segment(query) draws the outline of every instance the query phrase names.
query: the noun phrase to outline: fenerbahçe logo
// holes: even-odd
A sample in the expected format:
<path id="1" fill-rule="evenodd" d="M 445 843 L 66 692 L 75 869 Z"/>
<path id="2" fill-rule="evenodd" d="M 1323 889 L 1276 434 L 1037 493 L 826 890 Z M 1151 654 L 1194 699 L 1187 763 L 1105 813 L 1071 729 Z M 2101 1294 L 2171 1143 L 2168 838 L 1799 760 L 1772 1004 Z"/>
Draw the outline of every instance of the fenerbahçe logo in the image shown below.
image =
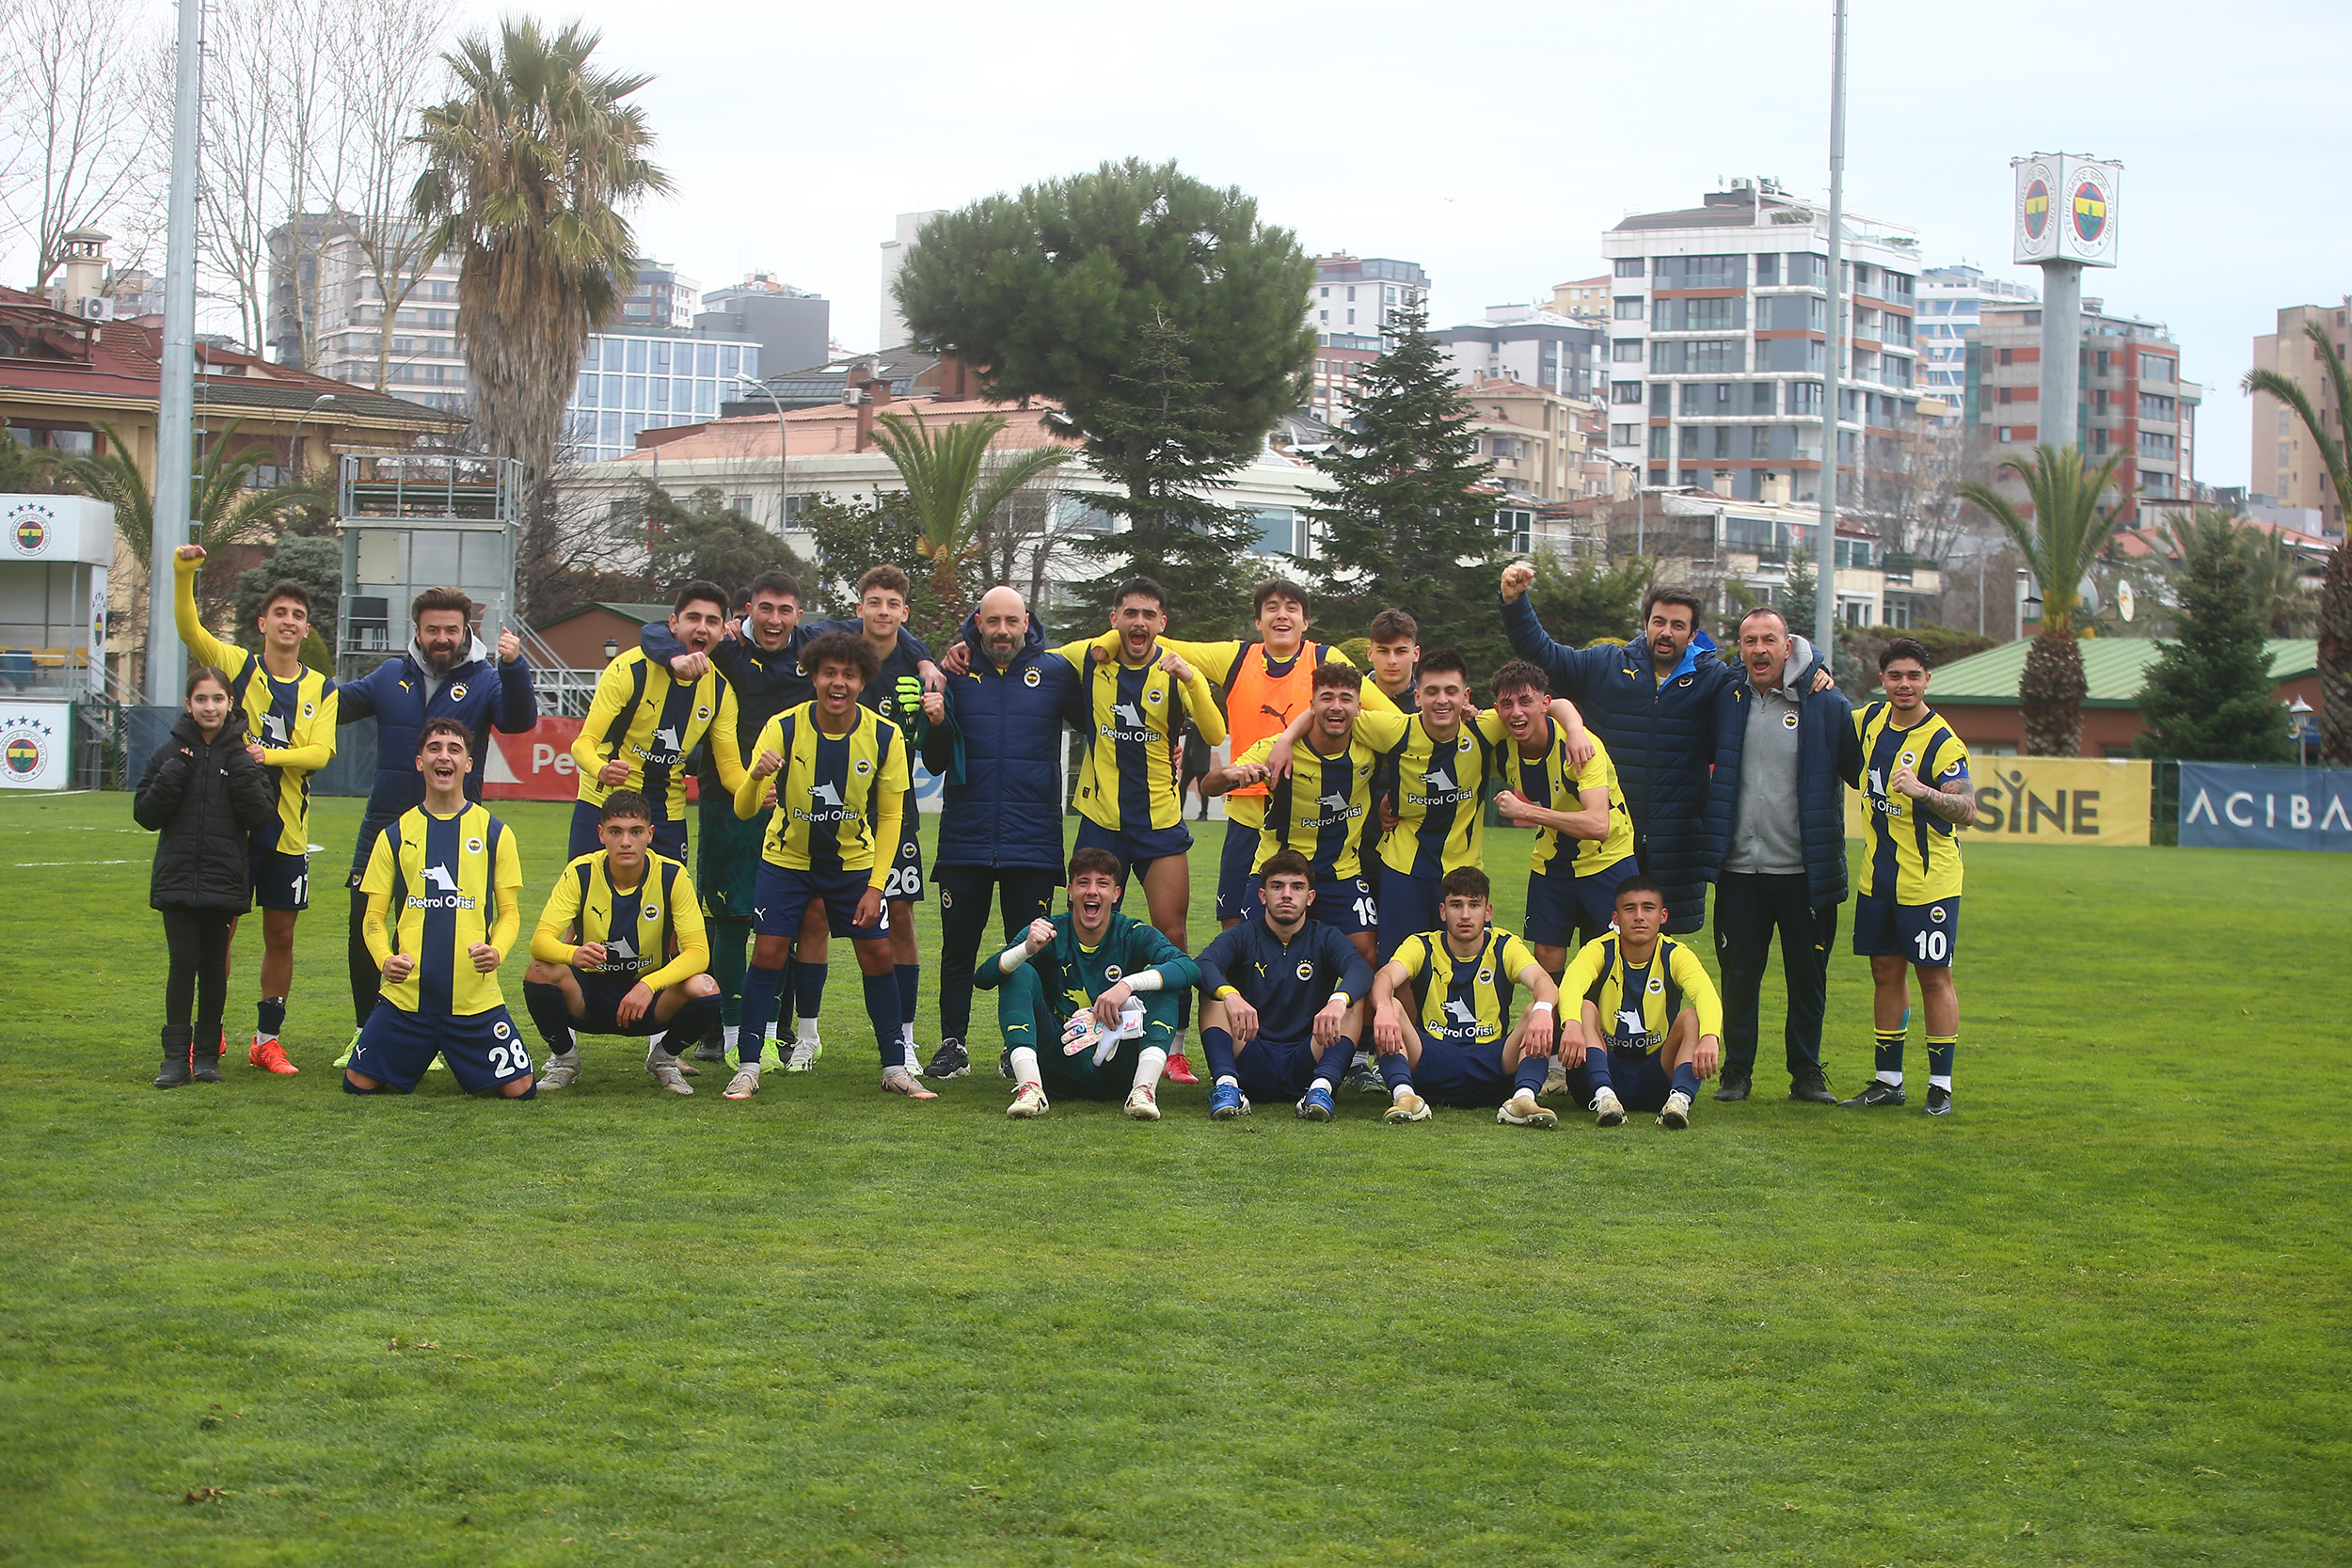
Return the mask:
<path id="1" fill-rule="evenodd" d="M 450 695 L 453 703 L 463 702 L 469 689 L 463 682 L 453 684 L 450 689 Z"/>
<path id="2" fill-rule="evenodd" d="M 494 1024 L 494 1033 L 497 1037 L 502 1039 L 509 1037 L 511 1031 L 509 1024 L 502 1021 Z"/>
<path id="3" fill-rule="evenodd" d="M 12 513 L 7 526 L 6 536 L 11 548 L 20 556 L 32 557 L 44 553 L 52 538 L 49 515 L 46 509 L 36 502 L 21 506 Z"/>
<path id="4" fill-rule="evenodd" d="M 1040 685 L 1041 673 L 1037 668 L 1031 667 L 1024 673 L 1024 682 L 1026 687 L 1035 688 Z"/>
<path id="5" fill-rule="evenodd" d="M 2028 185 L 2024 201 L 2023 220 L 2026 235 L 2029 240 L 2039 241 L 2046 230 L 2050 201 L 2050 195 L 2047 183 L 2037 178 Z"/>
<path id="6" fill-rule="evenodd" d="M 2078 237 L 2085 243 L 2096 242 L 2103 233 L 2107 222 L 2107 206 L 2105 191 L 2095 182 L 2086 181 L 2077 187 L 2073 197 L 2073 222 Z"/>
<path id="7" fill-rule="evenodd" d="M 659 905 L 649 903 L 643 906 L 641 917 L 644 921 L 650 922 L 657 921 L 660 917 L 660 912 Z"/>
<path id="8" fill-rule="evenodd" d="M 1314 970 L 1313 965 L 1311 961 L 1301 961 L 1296 967 L 1295 973 L 1298 979 L 1302 981 L 1310 981 L 1313 976 Z"/>
<path id="9" fill-rule="evenodd" d="M 466 851 L 470 854 L 478 854 L 482 852 L 484 847 L 484 841 L 478 836 L 470 836 L 466 842 Z"/>
<path id="10" fill-rule="evenodd" d="M 1799 715 L 1793 710 L 1783 715 L 1782 721 L 1784 728 L 1793 730 L 1799 727 Z"/>
<path id="11" fill-rule="evenodd" d="M 1105 980 L 1116 983 L 1122 977 L 1123 970 L 1120 965 L 1105 965 L 1104 973 Z"/>
<path id="12" fill-rule="evenodd" d="M 1654 995 L 1662 994 L 1664 988 L 1663 976 L 1654 974 L 1648 977 L 1645 989 L 1648 993 Z"/>

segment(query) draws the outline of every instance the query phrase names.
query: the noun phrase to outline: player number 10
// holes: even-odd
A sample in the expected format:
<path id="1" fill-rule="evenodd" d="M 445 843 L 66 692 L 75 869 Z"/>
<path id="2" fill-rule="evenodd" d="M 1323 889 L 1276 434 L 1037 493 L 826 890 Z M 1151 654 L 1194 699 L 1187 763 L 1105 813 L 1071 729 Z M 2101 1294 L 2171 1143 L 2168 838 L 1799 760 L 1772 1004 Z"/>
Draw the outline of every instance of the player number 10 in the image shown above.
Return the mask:
<path id="1" fill-rule="evenodd" d="M 1915 946 L 1917 961 L 1927 962 L 1943 960 L 1948 951 L 1946 932 L 1940 928 L 1919 931 L 1915 938 Z"/>

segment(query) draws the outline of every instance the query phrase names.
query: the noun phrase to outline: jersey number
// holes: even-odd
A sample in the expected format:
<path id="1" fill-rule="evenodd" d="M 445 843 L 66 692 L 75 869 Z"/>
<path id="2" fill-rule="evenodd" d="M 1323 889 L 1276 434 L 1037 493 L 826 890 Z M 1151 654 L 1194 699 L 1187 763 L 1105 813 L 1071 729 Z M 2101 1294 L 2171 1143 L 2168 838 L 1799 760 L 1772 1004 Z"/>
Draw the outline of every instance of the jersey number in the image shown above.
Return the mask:
<path id="1" fill-rule="evenodd" d="M 306 872 L 293 879 L 292 890 L 294 901 L 298 905 L 307 904 L 308 876 Z"/>
<path id="2" fill-rule="evenodd" d="M 511 1044 L 495 1045 L 490 1048 L 489 1055 L 495 1077 L 501 1079 L 516 1076 L 531 1070 L 529 1048 L 519 1040 Z"/>
<path id="3" fill-rule="evenodd" d="M 1372 898 L 1365 896 L 1355 899 L 1354 908 L 1357 920 L 1367 927 L 1377 924 L 1376 905 Z"/>
<path id="4" fill-rule="evenodd" d="M 921 877 L 919 866 L 902 866 L 894 868 L 888 873 L 883 888 L 884 901 L 911 901 L 920 890 Z"/>
<path id="5" fill-rule="evenodd" d="M 1939 961 L 1945 958 L 1948 950 L 1947 934 L 1942 928 L 1919 931 L 1915 938 L 1915 948 L 1918 961 Z"/>

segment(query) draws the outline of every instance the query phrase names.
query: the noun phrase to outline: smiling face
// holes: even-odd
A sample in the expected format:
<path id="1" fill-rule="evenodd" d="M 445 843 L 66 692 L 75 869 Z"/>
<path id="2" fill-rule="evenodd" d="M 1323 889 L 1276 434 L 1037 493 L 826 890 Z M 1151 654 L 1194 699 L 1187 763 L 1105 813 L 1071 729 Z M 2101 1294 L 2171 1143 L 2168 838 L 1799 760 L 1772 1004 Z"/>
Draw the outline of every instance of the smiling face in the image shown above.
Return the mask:
<path id="1" fill-rule="evenodd" d="M 998 587 L 984 594 L 975 615 L 983 651 L 1000 668 L 1007 666 L 1020 650 L 1026 636 L 1029 617 L 1020 594 L 1009 588 Z"/>
<path id="2" fill-rule="evenodd" d="M 455 610 L 427 610 L 415 622 L 416 641 L 429 669 L 436 675 L 446 675 L 470 648 L 470 635 L 465 613 Z"/>
<path id="3" fill-rule="evenodd" d="M 599 825 L 598 834 L 601 845 L 608 854 L 608 863 L 615 872 L 631 873 L 643 866 L 653 832 L 652 824 L 643 817 L 631 815 L 620 815 L 605 818 Z"/>
<path id="4" fill-rule="evenodd" d="M 725 607 L 714 601 L 695 599 L 675 611 L 669 619 L 670 629 L 690 653 L 707 654 L 721 639 L 724 631 Z"/>
<path id="5" fill-rule="evenodd" d="M 226 689 L 217 681 L 207 679 L 197 685 L 186 700 L 186 710 L 195 720 L 200 732 L 208 741 L 216 736 L 226 721 L 230 708 L 230 696 Z"/>
<path id="6" fill-rule="evenodd" d="M 1346 744 L 1360 710 L 1360 695 L 1359 690 L 1338 686 L 1318 687 L 1312 691 L 1311 707 L 1314 718 L 1311 738 L 1318 751 L 1327 755 L 1334 755 Z"/>
<path id="7" fill-rule="evenodd" d="M 427 736 L 419 752 L 417 766 L 425 781 L 429 800 L 438 798 L 444 801 L 453 795 L 462 795 L 462 785 L 470 767 L 469 746 L 463 736 L 442 731 Z"/>
<path id="8" fill-rule="evenodd" d="M 1441 739 L 1452 739 L 1466 712 L 1469 693 L 1465 678 L 1459 672 L 1450 671 L 1423 673 L 1418 689 L 1418 706 L 1426 727 L 1432 735 Z"/>
<path id="9" fill-rule="evenodd" d="M 1305 639 L 1309 625 L 1306 606 L 1289 595 L 1277 593 L 1268 595 L 1257 612 L 1255 626 L 1270 655 L 1277 659 L 1288 658 L 1295 654 Z"/>
<path id="10" fill-rule="evenodd" d="M 764 589 L 752 599 L 748 619 L 751 634 L 756 645 L 764 652 L 774 653 L 784 646 L 797 627 L 801 615 L 801 608 L 797 598 Z"/>
<path id="11" fill-rule="evenodd" d="M 1308 879 L 1294 873 L 1277 873 L 1264 878 L 1260 895 L 1269 926 L 1285 936 L 1298 927 L 1305 919 L 1314 895 Z"/>
<path id="12" fill-rule="evenodd" d="M 878 586 L 867 591 L 859 600 L 858 614 L 866 635 L 876 641 L 894 641 L 908 616 L 907 599 L 896 590 Z"/>
<path id="13" fill-rule="evenodd" d="M 298 650 L 310 628 L 309 611 L 305 606 L 292 598 L 279 597 L 265 605 L 257 623 L 266 644 L 275 649 L 289 652 Z"/>
<path id="14" fill-rule="evenodd" d="M 1548 696 L 1534 687 L 1522 685 L 1497 690 L 1494 699 L 1494 710 L 1523 752 L 1539 749 L 1549 737 L 1547 723 L 1549 705 Z"/>
<path id="15" fill-rule="evenodd" d="M 1780 687 L 1791 646 L 1786 623 L 1776 611 L 1760 610 L 1750 613 L 1741 623 L 1739 635 L 1740 657 L 1752 685 L 1761 691 Z"/>
<path id="16" fill-rule="evenodd" d="M 1168 625 L 1165 610 L 1159 600 L 1141 594 L 1130 594 L 1120 600 L 1112 616 L 1111 625 L 1120 637 L 1122 657 L 1130 662 L 1138 662 L 1148 657 Z"/>
<path id="17" fill-rule="evenodd" d="M 816 695 L 816 705 L 820 719 L 838 724 L 851 716 L 864 683 L 864 673 L 856 664 L 829 658 L 819 663 L 810 677 Z"/>
<path id="18" fill-rule="evenodd" d="M 1921 709 L 1930 681 L 1930 672 L 1915 658 L 1904 657 L 1892 660 L 1882 672 L 1882 684 L 1895 711 L 1905 716 L 1915 715 Z"/>
<path id="19" fill-rule="evenodd" d="M 1120 883 L 1105 872 L 1089 870 L 1081 872 L 1072 879 L 1067 890 L 1073 928 L 1082 942 L 1090 946 L 1095 945 L 1107 927 L 1120 897 Z"/>

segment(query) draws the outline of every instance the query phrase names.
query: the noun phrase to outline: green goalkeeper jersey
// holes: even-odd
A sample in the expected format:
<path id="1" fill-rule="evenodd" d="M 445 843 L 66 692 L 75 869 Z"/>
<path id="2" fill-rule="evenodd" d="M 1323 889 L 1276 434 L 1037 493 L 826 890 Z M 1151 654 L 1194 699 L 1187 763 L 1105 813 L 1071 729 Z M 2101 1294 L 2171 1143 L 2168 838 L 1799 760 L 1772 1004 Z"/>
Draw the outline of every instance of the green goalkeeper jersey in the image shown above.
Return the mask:
<path id="1" fill-rule="evenodd" d="M 1199 983 L 1199 966 L 1152 926 L 1114 912 L 1102 942 L 1091 948 L 1081 945 L 1074 935 L 1067 911 L 1051 918 L 1056 933 L 1054 942 L 1026 960 L 1057 1020 L 1064 1022 L 1089 1006 L 1105 990 L 1133 974 L 1156 968 L 1164 979 L 1162 993 L 1168 996 Z M 987 956 L 976 966 L 975 984 L 978 989 L 995 989 L 1007 978 L 997 956 Z"/>

